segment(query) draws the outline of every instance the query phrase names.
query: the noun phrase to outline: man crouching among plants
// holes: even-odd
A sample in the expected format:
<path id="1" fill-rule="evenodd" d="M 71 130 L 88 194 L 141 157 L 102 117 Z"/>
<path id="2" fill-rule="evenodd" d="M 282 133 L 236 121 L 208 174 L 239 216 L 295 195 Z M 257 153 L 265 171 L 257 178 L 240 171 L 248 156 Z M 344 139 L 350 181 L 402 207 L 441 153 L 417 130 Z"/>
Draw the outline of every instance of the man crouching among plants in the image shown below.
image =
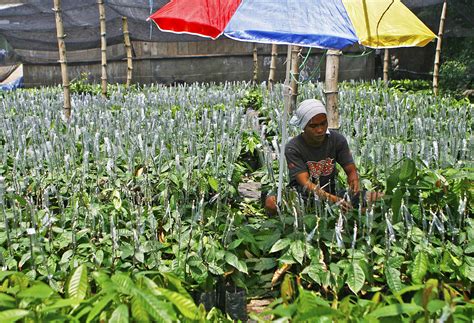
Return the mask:
<path id="1" fill-rule="evenodd" d="M 336 131 L 328 129 L 328 125 L 326 108 L 321 101 L 313 99 L 307 99 L 300 104 L 290 123 L 302 129 L 302 133 L 290 140 L 285 147 L 285 155 L 289 171 L 290 181 L 289 186 L 294 188 L 306 199 L 314 193 L 319 199 L 338 204 L 345 213 L 354 207 L 358 209 L 361 198 L 363 208 L 368 203 L 380 198 L 381 194 L 374 192 L 359 191 L 359 176 L 346 139 L 343 135 Z M 336 162 L 341 165 L 347 175 L 348 189 L 336 192 Z M 265 199 L 265 209 L 269 215 L 275 215 L 277 211 L 277 201 L 275 195 L 268 195 Z M 346 195 L 351 199 L 344 199 Z"/>

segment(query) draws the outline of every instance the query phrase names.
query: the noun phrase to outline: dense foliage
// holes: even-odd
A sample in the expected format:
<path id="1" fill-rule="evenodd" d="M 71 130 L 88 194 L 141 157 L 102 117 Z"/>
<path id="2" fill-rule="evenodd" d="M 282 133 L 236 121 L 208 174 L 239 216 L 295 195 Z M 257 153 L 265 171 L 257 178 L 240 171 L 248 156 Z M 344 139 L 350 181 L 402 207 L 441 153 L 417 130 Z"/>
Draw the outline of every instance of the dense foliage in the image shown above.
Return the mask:
<path id="1" fill-rule="evenodd" d="M 392 317 L 411 319 L 446 318 L 463 320 L 472 316 L 471 289 L 474 272 L 474 224 L 472 220 L 473 182 L 473 111 L 468 102 L 404 92 L 378 84 L 344 83 L 340 95 L 342 128 L 357 161 L 363 187 L 386 192 L 383 200 L 367 208 L 341 213 L 338 207 L 318 200 L 305 203 L 292 191 L 287 191 L 278 218 L 264 216 L 260 203 L 239 197 L 237 186 L 244 181 L 260 181 L 265 189 L 276 189 L 283 100 L 280 86 L 272 93 L 242 82 L 217 85 L 151 86 L 127 91 L 118 85 L 106 100 L 88 90 L 73 95 L 73 117 L 69 123 L 61 117 L 60 88 L 27 90 L 8 93 L 0 105 L 0 262 L 4 271 L 0 273 L 0 318 L 35 320 L 55 319 L 69 321 L 140 320 L 224 320 L 224 314 L 195 305 L 190 295 L 225 289 L 224 294 L 243 289 L 252 297 L 276 297 L 270 313 L 275 318 L 313 321 L 314 316 L 333 318 L 351 317 L 355 322 L 368 314 L 374 320 Z M 322 88 L 318 83 L 302 86 L 300 98 L 322 97 Z M 258 160 L 251 167 L 248 157 Z M 249 113 L 249 109 L 258 109 L 258 115 Z"/>

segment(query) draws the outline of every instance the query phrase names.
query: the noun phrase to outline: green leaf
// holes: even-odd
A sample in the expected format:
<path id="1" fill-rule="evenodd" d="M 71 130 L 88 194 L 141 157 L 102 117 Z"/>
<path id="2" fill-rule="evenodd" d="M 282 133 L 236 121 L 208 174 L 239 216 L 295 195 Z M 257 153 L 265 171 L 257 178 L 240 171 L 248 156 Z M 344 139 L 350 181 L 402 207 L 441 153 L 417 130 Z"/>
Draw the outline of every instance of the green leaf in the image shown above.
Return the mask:
<path id="1" fill-rule="evenodd" d="M 128 323 L 129 321 L 129 315 L 128 308 L 126 305 L 122 304 L 115 309 L 111 316 L 109 320 L 110 323 Z"/>
<path id="2" fill-rule="evenodd" d="M 22 298 L 28 298 L 45 299 L 51 296 L 55 293 L 50 286 L 49 286 L 42 282 L 36 282 L 33 286 L 22 291 L 17 294 L 17 297 Z"/>
<path id="3" fill-rule="evenodd" d="M 69 260 L 73 253 L 73 250 L 67 250 L 67 251 L 63 253 L 61 259 L 59 263 L 61 264 L 64 263 L 68 263 Z"/>
<path id="4" fill-rule="evenodd" d="M 176 321 L 176 316 L 173 307 L 168 303 L 159 300 L 153 295 L 149 293 L 146 293 L 138 289 L 135 289 L 134 294 L 141 302 L 148 313 L 154 321 L 161 321 L 163 320 L 167 322 L 172 321 Z"/>
<path id="5" fill-rule="evenodd" d="M 14 309 L 10 310 L 0 311 L 0 322 L 14 322 L 30 314 L 30 311 L 19 309 Z"/>
<path id="6" fill-rule="evenodd" d="M 416 255 L 416 256 L 412 264 L 412 268 L 411 275 L 412 279 L 415 284 L 421 284 L 427 272 L 428 268 L 428 264 L 429 260 L 425 252 L 421 251 Z"/>
<path id="7" fill-rule="evenodd" d="M 112 282 L 117 286 L 119 291 L 124 294 L 127 295 L 133 295 L 136 288 L 134 283 L 131 278 L 127 275 L 122 273 L 117 273 L 111 277 Z"/>
<path id="8" fill-rule="evenodd" d="M 356 294 L 360 291 L 364 284 L 365 280 L 365 274 L 363 270 L 360 265 L 356 262 L 352 262 L 348 267 L 347 272 L 347 281 L 346 281 L 350 289 Z"/>
<path id="9" fill-rule="evenodd" d="M 435 300 L 431 300 L 427 305 L 427 309 L 430 313 L 434 313 L 442 309 L 446 306 L 450 306 L 449 305 L 447 302 L 437 299 L 433 299 Z"/>
<path id="10" fill-rule="evenodd" d="M 106 295 L 101 299 L 101 300 L 96 303 L 89 313 L 86 322 L 91 322 L 95 317 L 101 313 L 108 304 L 108 303 L 118 296 L 117 295 L 116 293 L 111 293 Z"/>
<path id="11" fill-rule="evenodd" d="M 56 299 L 53 304 L 43 308 L 41 308 L 41 312 L 47 312 L 51 310 L 55 310 L 55 311 L 60 308 L 69 307 L 73 307 L 81 303 L 81 300 L 77 299 Z"/>
<path id="12" fill-rule="evenodd" d="M 158 291 L 172 303 L 173 303 L 183 316 L 187 318 L 193 320 L 197 320 L 198 308 L 194 302 L 190 299 L 180 294 L 181 293 L 174 292 L 164 288 L 157 288 Z"/>
<path id="13" fill-rule="evenodd" d="M 400 210 L 403 197 L 404 193 L 405 190 L 401 188 L 397 188 L 394 192 L 392 197 L 391 206 L 393 213 L 393 222 L 396 223 L 399 221 L 400 217 Z"/>
<path id="14" fill-rule="evenodd" d="M 379 308 L 378 308 L 368 315 L 375 317 L 376 318 L 384 317 L 397 316 L 403 314 L 405 314 L 412 315 L 424 310 L 423 309 L 422 307 L 415 304 L 410 304 L 405 303 L 401 304 L 395 304 L 389 305 Z"/>
<path id="15" fill-rule="evenodd" d="M 15 308 L 16 306 L 15 302 L 15 298 L 9 295 L 2 293 L 0 293 L 0 307 L 7 308 Z"/>
<path id="16" fill-rule="evenodd" d="M 386 267 L 384 271 L 385 273 L 387 283 L 392 292 L 397 292 L 401 290 L 402 288 L 402 284 L 400 276 L 400 271 L 395 268 L 390 267 Z"/>
<path id="17" fill-rule="evenodd" d="M 280 239 L 274 244 L 269 252 L 270 253 L 276 252 L 284 249 L 290 245 L 291 244 L 291 240 L 287 238 L 283 238 L 285 239 Z"/>
<path id="18" fill-rule="evenodd" d="M 134 296 L 135 297 L 132 297 L 131 305 L 131 309 L 132 317 L 133 318 L 135 322 L 149 322 L 149 317 L 144 305 L 142 301 L 138 297 Z"/>
<path id="19" fill-rule="evenodd" d="M 219 185 L 217 180 L 213 177 L 208 177 L 208 182 L 211 188 L 216 192 L 218 192 L 219 187 L 218 187 Z"/>
<path id="20" fill-rule="evenodd" d="M 67 294 L 69 298 L 74 298 L 82 300 L 85 299 L 89 286 L 87 274 L 87 267 L 83 264 L 76 268 L 71 275 L 67 288 Z"/>
<path id="21" fill-rule="evenodd" d="M 386 194 L 391 195 L 394 189 L 398 184 L 399 183 L 399 179 L 400 169 L 396 169 L 391 173 L 387 179 L 386 190 Z"/>
<path id="22" fill-rule="evenodd" d="M 246 263 L 242 261 L 239 261 L 238 257 L 233 253 L 230 252 L 226 252 L 225 255 L 225 259 L 228 264 L 234 267 L 241 272 L 246 273 L 248 273 L 248 271 Z"/>
<path id="23" fill-rule="evenodd" d="M 292 242 L 290 248 L 292 254 L 294 258 L 298 263 L 302 264 L 304 259 L 305 253 L 304 248 L 304 244 L 301 240 L 297 240 L 297 241 Z"/>
<path id="24" fill-rule="evenodd" d="M 238 247 L 243 241 L 243 239 L 237 239 L 233 241 L 229 244 L 229 245 L 227 249 L 230 250 L 232 250 Z"/>
<path id="25" fill-rule="evenodd" d="M 416 166 L 414 161 L 408 158 L 406 158 L 403 162 L 401 166 L 399 177 L 400 181 L 405 182 L 410 179 L 414 177 L 416 174 Z"/>

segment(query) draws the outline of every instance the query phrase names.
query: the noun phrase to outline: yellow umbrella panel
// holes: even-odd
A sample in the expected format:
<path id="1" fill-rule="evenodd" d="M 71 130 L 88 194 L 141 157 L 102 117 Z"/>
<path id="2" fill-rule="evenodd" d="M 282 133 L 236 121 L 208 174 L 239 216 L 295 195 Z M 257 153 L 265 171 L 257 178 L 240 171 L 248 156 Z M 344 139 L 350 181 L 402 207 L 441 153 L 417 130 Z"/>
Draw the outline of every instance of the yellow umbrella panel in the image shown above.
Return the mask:
<path id="1" fill-rule="evenodd" d="M 436 35 L 403 4 L 398 0 L 342 0 L 348 14 L 361 44 L 368 47 L 377 48 L 386 48 L 424 46 L 434 39 Z"/>

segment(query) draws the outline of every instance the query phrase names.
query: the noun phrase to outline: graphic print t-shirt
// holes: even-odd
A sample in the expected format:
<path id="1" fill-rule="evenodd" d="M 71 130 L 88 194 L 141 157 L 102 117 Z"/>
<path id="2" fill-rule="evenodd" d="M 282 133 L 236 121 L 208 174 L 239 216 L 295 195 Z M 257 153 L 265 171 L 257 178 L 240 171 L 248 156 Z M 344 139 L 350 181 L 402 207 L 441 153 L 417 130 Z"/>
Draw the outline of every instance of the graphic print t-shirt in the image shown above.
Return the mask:
<path id="1" fill-rule="evenodd" d="M 290 186 L 298 187 L 295 176 L 302 172 L 309 172 L 311 180 L 315 183 L 319 183 L 321 187 L 329 183 L 324 189 L 331 193 L 335 193 L 335 183 L 336 171 L 335 162 L 339 163 L 342 167 L 354 162 L 345 137 L 336 131 L 330 130 L 330 133 L 323 144 L 318 147 L 311 146 L 306 143 L 301 134 L 295 137 L 288 142 L 285 148 L 285 154 L 289 171 L 290 179 Z"/>

